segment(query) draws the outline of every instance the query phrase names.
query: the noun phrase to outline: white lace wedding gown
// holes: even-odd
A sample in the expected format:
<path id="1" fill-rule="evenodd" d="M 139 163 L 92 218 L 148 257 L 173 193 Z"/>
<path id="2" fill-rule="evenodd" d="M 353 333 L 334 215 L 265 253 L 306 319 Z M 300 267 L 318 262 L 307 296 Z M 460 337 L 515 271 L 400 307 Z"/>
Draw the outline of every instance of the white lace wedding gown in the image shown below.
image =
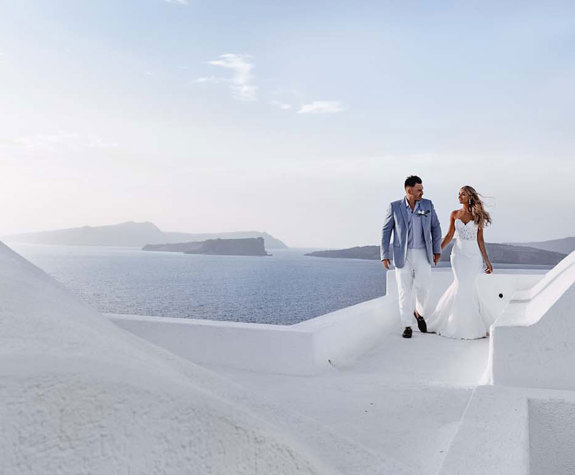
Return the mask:
<path id="1" fill-rule="evenodd" d="M 494 321 L 485 305 L 482 305 L 479 295 L 477 280 L 479 276 L 483 271 L 483 259 L 477 241 L 477 235 L 478 227 L 473 220 L 465 223 L 458 218 L 455 222 L 456 232 L 456 240 L 451 253 L 451 261 L 454 278 L 453 282 L 440 299 L 434 312 L 428 320 L 428 331 L 433 331 L 445 337 L 461 339 L 475 339 L 487 336 L 490 326 Z"/>

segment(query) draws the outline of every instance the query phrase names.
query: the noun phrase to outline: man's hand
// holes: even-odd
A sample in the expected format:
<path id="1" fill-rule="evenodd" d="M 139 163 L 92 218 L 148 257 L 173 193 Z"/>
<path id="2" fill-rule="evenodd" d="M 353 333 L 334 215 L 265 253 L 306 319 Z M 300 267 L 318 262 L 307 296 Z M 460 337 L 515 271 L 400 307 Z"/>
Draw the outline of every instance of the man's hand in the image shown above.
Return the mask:
<path id="1" fill-rule="evenodd" d="M 383 259 L 382 261 L 385 268 L 388 270 L 390 269 L 390 259 Z"/>
<path id="2" fill-rule="evenodd" d="M 433 260 L 435 265 L 437 265 L 437 264 L 440 259 L 441 255 L 440 253 L 436 253 L 435 255 L 434 253 L 434 257 Z"/>

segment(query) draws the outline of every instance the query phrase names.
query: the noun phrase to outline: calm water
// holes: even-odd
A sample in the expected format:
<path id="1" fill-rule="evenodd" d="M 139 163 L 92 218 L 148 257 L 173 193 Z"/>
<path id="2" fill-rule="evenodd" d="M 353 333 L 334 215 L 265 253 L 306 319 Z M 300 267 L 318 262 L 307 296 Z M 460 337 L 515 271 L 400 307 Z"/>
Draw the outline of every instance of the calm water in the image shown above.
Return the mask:
<path id="1" fill-rule="evenodd" d="M 292 324 L 380 296 L 385 293 L 385 273 L 379 261 L 304 257 L 305 250 L 274 250 L 272 257 L 215 256 L 189 255 L 174 253 L 146 252 L 136 249 L 100 247 L 83 247 L 13 244 L 12 248 L 62 283 L 101 312 L 279 324 Z"/>

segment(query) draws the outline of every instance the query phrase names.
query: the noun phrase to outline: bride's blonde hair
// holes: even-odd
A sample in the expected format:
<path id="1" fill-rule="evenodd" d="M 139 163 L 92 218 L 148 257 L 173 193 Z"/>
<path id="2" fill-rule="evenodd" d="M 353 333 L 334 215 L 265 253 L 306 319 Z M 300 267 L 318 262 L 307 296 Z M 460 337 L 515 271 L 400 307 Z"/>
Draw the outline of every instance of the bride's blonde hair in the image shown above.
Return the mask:
<path id="1" fill-rule="evenodd" d="M 474 221 L 480 228 L 484 228 L 492 222 L 490 215 L 484 208 L 484 204 L 479 193 L 472 187 L 468 185 L 462 187 L 470 197 L 469 202 L 469 207 Z"/>

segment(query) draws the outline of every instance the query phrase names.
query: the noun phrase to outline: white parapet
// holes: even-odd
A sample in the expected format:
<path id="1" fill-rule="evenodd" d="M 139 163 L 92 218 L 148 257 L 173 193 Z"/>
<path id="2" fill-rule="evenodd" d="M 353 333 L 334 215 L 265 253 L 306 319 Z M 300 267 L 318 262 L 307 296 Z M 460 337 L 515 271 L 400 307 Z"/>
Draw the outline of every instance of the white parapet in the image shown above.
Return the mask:
<path id="1" fill-rule="evenodd" d="M 382 341 L 384 335 L 390 333 L 401 334 L 395 277 L 391 273 L 387 281 L 386 296 L 368 301 L 289 326 L 190 319 L 108 314 L 109 318 L 119 326 L 180 356 L 197 363 L 284 374 L 311 375 L 320 373 L 332 367 L 341 368 L 351 366 L 357 359 Z M 500 315 L 516 290 L 530 287 L 541 278 L 540 274 L 512 274 L 483 275 L 480 280 L 481 295 L 485 303 L 495 315 Z M 434 269 L 429 306 L 426 312 L 430 312 L 453 279 L 451 269 Z"/>
<path id="2" fill-rule="evenodd" d="M 186 359 L 198 363 L 285 374 L 309 375 L 316 374 L 333 366 L 348 366 L 360 355 L 375 344 L 387 326 L 395 324 L 394 311 L 397 305 L 395 300 L 383 297 L 375 299 L 297 324 L 289 326 L 205 320 L 107 314 L 109 318 L 119 326 Z"/>
<path id="3" fill-rule="evenodd" d="M 527 290 L 516 292 L 503 314 L 494 325 L 490 345 L 490 379 L 493 384 L 502 385 L 575 390 L 575 298 L 575 251 L 550 271 L 536 284 Z"/>

